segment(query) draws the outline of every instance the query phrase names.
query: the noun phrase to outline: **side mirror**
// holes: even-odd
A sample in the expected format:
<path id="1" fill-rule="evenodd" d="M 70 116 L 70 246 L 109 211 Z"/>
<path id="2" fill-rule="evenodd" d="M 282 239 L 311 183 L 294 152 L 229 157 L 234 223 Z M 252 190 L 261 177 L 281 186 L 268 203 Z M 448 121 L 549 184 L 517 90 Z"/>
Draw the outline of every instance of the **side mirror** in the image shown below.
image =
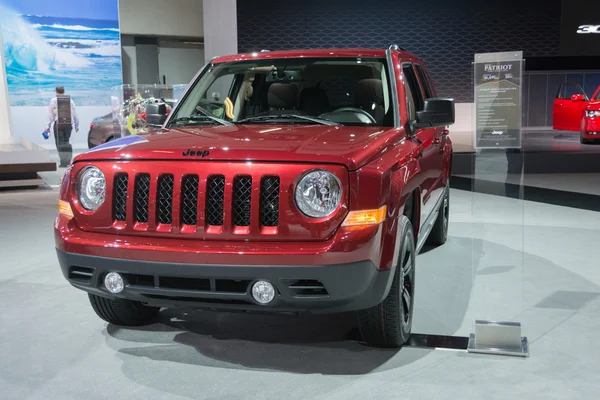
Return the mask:
<path id="1" fill-rule="evenodd" d="M 585 101 L 585 99 L 584 95 L 580 94 L 575 94 L 571 96 L 571 100 L 574 101 Z"/>
<path id="2" fill-rule="evenodd" d="M 168 115 L 167 106 L 165 103 L 151 103 L 146 106 L 146 121 L 149 126 L 156 127 L 161 127 L 165 121 Z"/>
<path id="3" fill-rule="evenodd" d="M 432 98 L 430 99 L 426 99 L 424 105 L 424 109 L 417 112 L 417 120 L 415 126 L 417 128 L 423 128 L 447 126 L 455 123 L 455 105 L 453 99 Z"/>

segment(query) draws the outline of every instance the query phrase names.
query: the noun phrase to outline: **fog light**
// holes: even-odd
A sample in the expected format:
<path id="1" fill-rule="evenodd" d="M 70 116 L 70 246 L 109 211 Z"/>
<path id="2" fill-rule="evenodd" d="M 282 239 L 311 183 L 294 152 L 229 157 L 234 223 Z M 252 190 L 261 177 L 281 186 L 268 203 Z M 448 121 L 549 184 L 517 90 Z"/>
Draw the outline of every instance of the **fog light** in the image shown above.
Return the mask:
<path id="1" fill-rule="evenodd" d="M 268 304 L 274 299 L 275 295 L 275 290 L 274 286 L 270 283 L 266 281 L 258 281 L 253 284 L 252 289 L 252 296 L 258 303 L 263 304 Z"/>
<path id="2" fill-rule="evenodd" d="M 104 283 L 107 290 L 112 293 L 115 294 L 122 292 L 124 288 L 124 281 L 120 274 L 113 272 L 109 272 L 104 279 Z"/>

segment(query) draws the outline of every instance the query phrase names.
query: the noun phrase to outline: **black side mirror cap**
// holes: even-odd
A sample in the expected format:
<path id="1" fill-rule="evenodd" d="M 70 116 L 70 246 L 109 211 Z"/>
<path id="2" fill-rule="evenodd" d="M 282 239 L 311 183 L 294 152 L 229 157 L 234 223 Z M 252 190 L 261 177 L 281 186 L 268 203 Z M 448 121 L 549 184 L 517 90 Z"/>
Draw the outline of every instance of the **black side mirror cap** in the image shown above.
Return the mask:
<path id="1" fill-rule="evenodd" d="M 166 119 L 168 114 L 167 109 L 167 105 L 164 103 L 151 103 L 146 106 L 146 121 L 148 125 L 153 126 L 162 126 Z"/>
<path id="2" fill-rule="evenodd" d="M 455 120 L 455 104 L 453 99 L 436 98 L 425 99 L 423 110 L 417 112 L 417 119 L 415 125 L 416 128 L 423 128 L 447 126 L 454 124 Z"/>

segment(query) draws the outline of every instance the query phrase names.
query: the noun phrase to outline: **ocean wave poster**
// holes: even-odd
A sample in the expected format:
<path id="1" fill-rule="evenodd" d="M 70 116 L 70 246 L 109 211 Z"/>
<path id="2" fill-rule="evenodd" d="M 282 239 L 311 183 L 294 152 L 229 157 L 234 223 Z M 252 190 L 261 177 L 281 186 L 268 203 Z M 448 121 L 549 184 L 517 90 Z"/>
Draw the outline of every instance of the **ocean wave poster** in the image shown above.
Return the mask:
<path id="1" fill-rule="evenodd" d="M 122 84 L 121 52 L 118 13 L 118 0 L 0 0 L 0 20 L 10 101 L 12 106 L 47 106 L 56 86 L 62 85 L 79 106 L 97 106 L 110 105 L 110 88 Z"/>

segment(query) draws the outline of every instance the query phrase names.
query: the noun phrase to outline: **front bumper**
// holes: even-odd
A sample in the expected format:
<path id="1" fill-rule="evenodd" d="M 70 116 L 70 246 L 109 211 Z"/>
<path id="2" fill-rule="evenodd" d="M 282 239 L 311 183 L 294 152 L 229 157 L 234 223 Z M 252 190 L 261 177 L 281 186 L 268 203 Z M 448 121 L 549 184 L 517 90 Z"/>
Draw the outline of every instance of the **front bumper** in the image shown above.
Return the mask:
<path id="1" fill-rule="evenodd" d="M 587 139 L 593 139 L 600 140 L 600 117 L 590 118 L 584 117 L 583 119 L 581 133 L 582 138 Z"/>
<path id="2" fill-rule="evenodd" d="M 63 275 L 74 286 L 89 293 L 109 298 L 124 298 L 142 302 L 152 306 L 266 312 L 311 312 L 316 314 L 351 311 L 368 308 L 378 304 L 388 295 L 395 270 L 378 270 L 371 261 L 356 262 L 348 264 L 313 266 L 302 266 L 210 265 L 169 263 L 109 258 L 69 253 L 56 249 Z M 269 305 L 261 305 L 255 302 L 250 294 L 252 285 L 258 279 L 267 280 L 276 286 L 278 294 Z M 103 278 L 109 272 L 118 272 L 126 279 L 125 289 L 116 296 L 104 289 Z"/>

